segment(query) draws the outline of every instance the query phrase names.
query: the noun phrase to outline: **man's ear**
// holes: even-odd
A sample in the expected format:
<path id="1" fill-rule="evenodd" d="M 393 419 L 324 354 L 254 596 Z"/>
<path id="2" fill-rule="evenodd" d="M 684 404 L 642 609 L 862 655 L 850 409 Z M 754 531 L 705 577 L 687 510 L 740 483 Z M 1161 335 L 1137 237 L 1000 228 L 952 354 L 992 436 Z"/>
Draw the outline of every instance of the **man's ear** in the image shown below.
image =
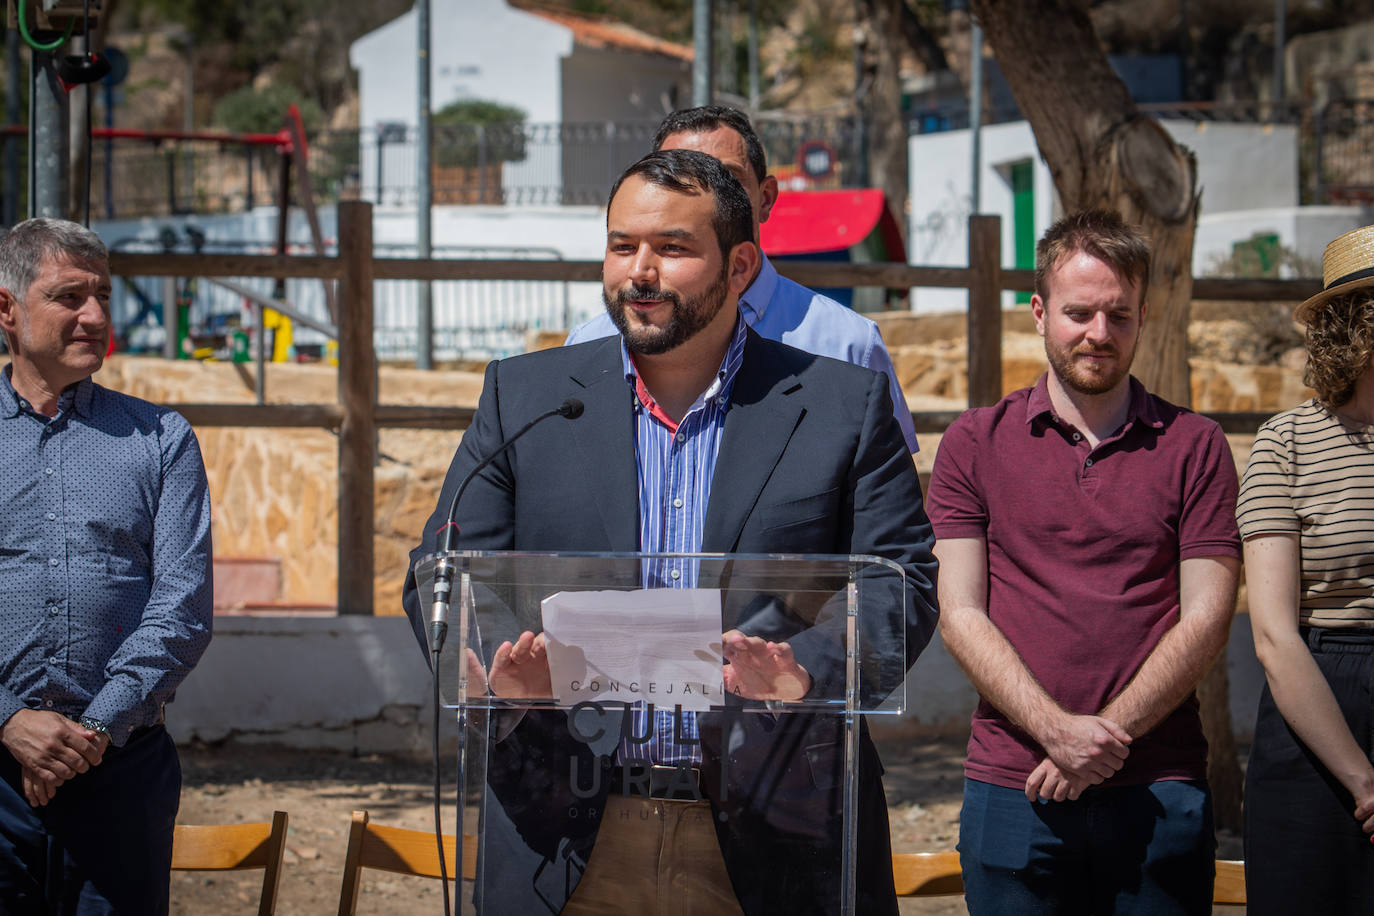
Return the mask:
<path id="1" fill-rule="evenodd" d="M 727 282 L 732 295 L 738 297 L 746 290 L 756 274 L 761 262 L 760 250 L 754 242 L 740 242 L 730 250 Z"/>
<path id="2" fill-rule="evenodd" d="M 761 198 L 758 223 L 767 222 L 772 209 L 778 199 L 779 189 L 776 177 L 770 174 L 765 176 L 760 185 Z"/>
<path id="3" fill-rule="evenodd" d="M 1032 313 L 1038 334 L 1043 337 L 1045 334 L 1045 320 L 1047 304 L 1038 293 L 1033 293 L 1030 302 Z"/>

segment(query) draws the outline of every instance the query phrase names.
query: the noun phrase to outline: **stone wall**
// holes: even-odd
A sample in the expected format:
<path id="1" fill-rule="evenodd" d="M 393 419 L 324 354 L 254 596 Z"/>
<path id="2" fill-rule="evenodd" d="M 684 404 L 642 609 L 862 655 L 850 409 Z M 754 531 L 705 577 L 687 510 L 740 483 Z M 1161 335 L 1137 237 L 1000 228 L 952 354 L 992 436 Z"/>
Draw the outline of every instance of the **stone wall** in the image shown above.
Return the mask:
<path id="1" fill-rule="evenodd" d="M 283 605 L 332 605 L 336 597 L 336 524 L 337 436 L 325 430 L 197 429 L 205 457 L 214 507 L 214 546 L 218 556 L 275 558 L 280 561 Z M 375 479 L 375 606 L 379 614 L 401 614 L 400 596 L 408 556 L 434 507 L 447 466 L 461 438 L 460 431 L 382 430 L 379 436 L 380 460 Z M 878 317 L 912 410 L 951 410 L 963 407 L 967 396 L 964 316 L 892 314 Z M 252 403 L 252 369 L 223 363 L 176 362 L 116 356 L 109 360 L 97 379 L 104 385 L 155 401 Z M 1270 365 L 1240 365 L 1199 357 L 1192 362 L 1195 407 L 1206 411 L 1275 410 L 1298 403 L 1310 394 L 1300 384 L 1300 369 L 1286 356 Z M 378 376 L 383 403 L 475 406 L 482 384 L 481 372 L 431 371 L 383 367 Z M 328 403 L 336 401 L 336 369 L 328 365 L 269 365 L 266 396 L 271 403 Z M 1042 345 L 1027 311 L 1008 312 L 1004 324 L 1004 389 L 1009 391 L 1032 383 L 1046 367 Z M 940 437 L 923 435 L 917 468 L 927 475 Z M 1249 449 L 1249 437 L 1233 437 L 1233 448 L 1242 466 Z M 1217 337 L 1234 340 L 1238 334 L 1229 327 Z"/>

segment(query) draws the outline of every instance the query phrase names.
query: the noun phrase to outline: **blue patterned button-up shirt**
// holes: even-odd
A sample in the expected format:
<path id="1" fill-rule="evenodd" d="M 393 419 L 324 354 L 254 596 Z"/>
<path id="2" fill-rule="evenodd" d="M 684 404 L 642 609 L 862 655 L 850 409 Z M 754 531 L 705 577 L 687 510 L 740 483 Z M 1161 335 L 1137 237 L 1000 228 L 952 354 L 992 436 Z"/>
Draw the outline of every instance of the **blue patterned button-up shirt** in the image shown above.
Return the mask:
<path id="1" fill-rule="evenodd" d="M 638 376 L 622 340 L 622 351 L 626 380 L 635 395 L 636 439 L 636 461 L 638 476 L 640 548 L 642 552 L 692 553 L 701 551 L 703 529 L 722 432 L 735 376 L 742 361 L 747 335 L 746 323 L 738 319 L 735 330 L 715 380 L 688 410 L 675 430 L 654 414 L 658 412 L 638 383 Z M 700 763 L 700 745 L 675 742 L 674 713 L 656 709 L 647 755 L 642 744 L 634 745 L 622 737 L 620 759 L 647 758 L 654 764 Z M 649 588 L 696 586 L 695 564 L 664 560 L 646 564 L 643 586 Z M 631 717 L 634 736 L 645 736 L 650 726 L 646 708 L 637 705 Z M 682 737 L 694 741 L 697 737 L 695 715 L 683 714 Z"/>
<path id="2" fill-rule="evenodd" d="M 190 425 L 177 413 L 82 380 L 62 393 L 55 418 L 43 416 L 14 391 L 8 365 L 0 374 L 0 625 L 0 724 L 22 708 L 52 710 L 74 718 L 86 715 L 107 724 L 113 745 L 123 746 L 132 731 L 159 721 L 162 709 L 210 642 L 212 623 L 210 512 L 207 482 L 199 446 Z"/>

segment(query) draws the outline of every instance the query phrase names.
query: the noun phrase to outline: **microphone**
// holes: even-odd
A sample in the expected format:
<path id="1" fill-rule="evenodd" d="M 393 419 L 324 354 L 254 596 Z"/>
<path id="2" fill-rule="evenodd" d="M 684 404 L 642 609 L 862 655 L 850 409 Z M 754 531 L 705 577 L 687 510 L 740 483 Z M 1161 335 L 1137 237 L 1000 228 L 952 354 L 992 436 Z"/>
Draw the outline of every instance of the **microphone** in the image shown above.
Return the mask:
<path id="1" fill-rule="evenodd" d="M 455 534 L 459 527 L 456 522 L 457 507 L 467 487 L 479 472 L 503 453 L 534 426 L 554 416 L 560 416 L 570 420 L 576 419 L 584 413 L 584 405 L 579 399 L 569 397 L 558 407 L 537 416 L 500 444 L 498 448 L 472 468 L 462 480 L 450 504 L 446 523 L 440 530 L 438 549 L 444 555 L 453 549 Z M 434 657 L 437 677 L 437 658 L 446 638 L 454 572 L 454 562 L 446 556 L 441 558 L 435 569 L 430 621 L 431 653 Z"/>

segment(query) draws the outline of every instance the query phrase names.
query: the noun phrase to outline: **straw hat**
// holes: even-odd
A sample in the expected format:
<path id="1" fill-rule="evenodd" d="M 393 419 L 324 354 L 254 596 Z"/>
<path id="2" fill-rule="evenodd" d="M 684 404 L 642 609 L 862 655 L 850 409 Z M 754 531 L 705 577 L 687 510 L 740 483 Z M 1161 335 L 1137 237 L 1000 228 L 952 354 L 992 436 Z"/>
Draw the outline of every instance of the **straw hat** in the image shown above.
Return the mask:
<path id="1" fill-rule="evenodd" d="M 1323 258 L 1323 290 L 1298 306 L 1294 313 L 1295 320 L 1306 324 L 1315 309 L 1332 298 L 1354 289 L 1374 285 L 1374 226 L 1366 226 L 1343 234 L 1327 245 Z"/>

